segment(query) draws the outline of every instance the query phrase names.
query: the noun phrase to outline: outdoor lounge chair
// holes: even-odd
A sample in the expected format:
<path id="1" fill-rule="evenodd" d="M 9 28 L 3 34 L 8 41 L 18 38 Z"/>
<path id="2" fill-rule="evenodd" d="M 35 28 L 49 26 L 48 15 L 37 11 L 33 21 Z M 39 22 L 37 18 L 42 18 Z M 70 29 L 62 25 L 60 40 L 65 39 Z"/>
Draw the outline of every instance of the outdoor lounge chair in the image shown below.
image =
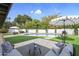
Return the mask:
<path id="1" fill-rule="evenodd" d="M 16 49 L 14 47 L 9 41 L 5 41 L 4 37 L 3 39 L 3 34 L 0 33 L 0 56 L 22 56 L 22 54 Z"/>
<path id="2" fill-rule="evenodd" d="M 60 51 L 60 48 L 55 44 L 51 45 L 54 47 L 49 51 L 48 52 L 45 56 L 58 56 Z"/>
<path id="3" fill-rule="evenodd" d="M 72 44 L 68 44 L 64 47 L 61 49 L 55 44 L 53 46 L 54 48 L 49 51 L 45 56 L 72 56 L 73 54 L 73 45 Z"/>
<path id="4" fill-rule="evenodd" d="M 1 45 L 2 49 L 2 55 L 5 56 L 22 56 L 22 55 L 17 49 L 13 48 L 13 47 L 10 42 L 7 41 L 5 42 Z"/>
<path id="5" fill-rule="evenodd" d="M 64 47 L 59 56 L 73 56 L 73 45 L 69 44 L 65 47 Z"/>

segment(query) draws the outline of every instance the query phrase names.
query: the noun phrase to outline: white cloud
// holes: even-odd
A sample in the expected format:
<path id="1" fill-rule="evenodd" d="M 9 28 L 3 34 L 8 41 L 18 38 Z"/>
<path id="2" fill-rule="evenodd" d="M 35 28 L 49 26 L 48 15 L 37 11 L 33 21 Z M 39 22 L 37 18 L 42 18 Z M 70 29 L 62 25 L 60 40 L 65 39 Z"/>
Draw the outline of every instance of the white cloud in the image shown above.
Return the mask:
<path id="1" fill-rule="evenodd" d="M 35 14 L 38 15 L 42 14 L 42 11 L 39 9 L 35 10 L 34 12 L 34 10 L 30 11 L 31 14 Z"/>
<path id="2" fill-rule="evenodd" d="M 37 9 L 34 13 L 38 15 L 42 13 L 42 11 L 38 9 L 38 11 Z"/>
<path id="3" fill-rule="evenodd" d="M 31 14 L 35 12 L 33 11 L 30 12 Z"/>

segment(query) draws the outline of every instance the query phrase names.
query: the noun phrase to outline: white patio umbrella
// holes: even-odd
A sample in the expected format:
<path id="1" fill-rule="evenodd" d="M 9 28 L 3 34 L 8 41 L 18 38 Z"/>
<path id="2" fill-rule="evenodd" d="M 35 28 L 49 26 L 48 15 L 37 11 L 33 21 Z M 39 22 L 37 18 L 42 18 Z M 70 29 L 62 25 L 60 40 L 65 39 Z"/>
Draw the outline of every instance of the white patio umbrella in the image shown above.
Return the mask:
<path id="1" fill-rule="evenodd" d="M 62 16 L 64 17 L 55 18 L 57 19 L 52 19 L 50 22 L 51 25 L 56 26 L 63 26 L 64 28 L 64 32 L 65 30 L 65 26 L 70 25 L 74 25 L 79 23 L 79 16 Z M 64 35 L 65 37 L 65 34 Z"/>
<path id="2" fill-rule="evenodd" d="M 64 30 L 65 28 L 65 26 L 70 25 L 78 24 L 79 22 L 79 16 L 62 16 L 64 17 L 55 18 L 57 19 L 52 19 L 50 22 L 51 25 L 58 26 L 64 26 Z"/>
<path id="3" fill-rule="evenodd" d="M 71 25 L 78 24 L 79 22 L 79 17 L 77 16 L 62 16 L 64 17 L 55 18 L 57 19 L 52 19 L 50 22 L 51 25 L 57 26 L 61 26 L 66 25 L 64 26 Z"/>

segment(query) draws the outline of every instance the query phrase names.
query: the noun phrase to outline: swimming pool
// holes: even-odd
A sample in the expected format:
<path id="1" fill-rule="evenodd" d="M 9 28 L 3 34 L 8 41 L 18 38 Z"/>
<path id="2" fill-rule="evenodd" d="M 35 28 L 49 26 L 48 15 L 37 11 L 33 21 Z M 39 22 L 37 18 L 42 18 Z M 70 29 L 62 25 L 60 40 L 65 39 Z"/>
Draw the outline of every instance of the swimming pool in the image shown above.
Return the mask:
<path id="1" fill-rule="evenodd" d="M 59 34 L 53 34 L 53 33 L 29 33 L 29 34 L 27 34 L 28 36 L 42 36 L 47 38 L 53 38 L 53 37 L 56 37 L 59 36 Z M 25 35 L 26 35 L 26 34 Z"/>

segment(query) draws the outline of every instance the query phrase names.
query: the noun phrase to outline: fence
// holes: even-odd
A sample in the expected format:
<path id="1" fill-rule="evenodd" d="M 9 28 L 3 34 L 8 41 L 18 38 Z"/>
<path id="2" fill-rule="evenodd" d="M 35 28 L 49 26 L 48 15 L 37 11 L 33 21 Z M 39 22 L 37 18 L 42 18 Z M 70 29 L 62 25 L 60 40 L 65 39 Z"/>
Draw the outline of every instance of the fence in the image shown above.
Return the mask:
<path id="1" fill-rule="evenodd" d="M 61 34 L 64 29 L 55 29 L 57 30 L 53 29 L 46 29 L 48 30 L 44 29 L 37 29 L 39 30 L 35 29 L 27 29 L 27 33 L 44 33 L 42 34 L 46 33 L 51 34 L 55 34 L 55 32 L 59 34 Z M 66 29 L 67 34 L 73 35 L 74 33 L 74 29 Z M 79 32 L 79 29 L 78 30 Z"/>

